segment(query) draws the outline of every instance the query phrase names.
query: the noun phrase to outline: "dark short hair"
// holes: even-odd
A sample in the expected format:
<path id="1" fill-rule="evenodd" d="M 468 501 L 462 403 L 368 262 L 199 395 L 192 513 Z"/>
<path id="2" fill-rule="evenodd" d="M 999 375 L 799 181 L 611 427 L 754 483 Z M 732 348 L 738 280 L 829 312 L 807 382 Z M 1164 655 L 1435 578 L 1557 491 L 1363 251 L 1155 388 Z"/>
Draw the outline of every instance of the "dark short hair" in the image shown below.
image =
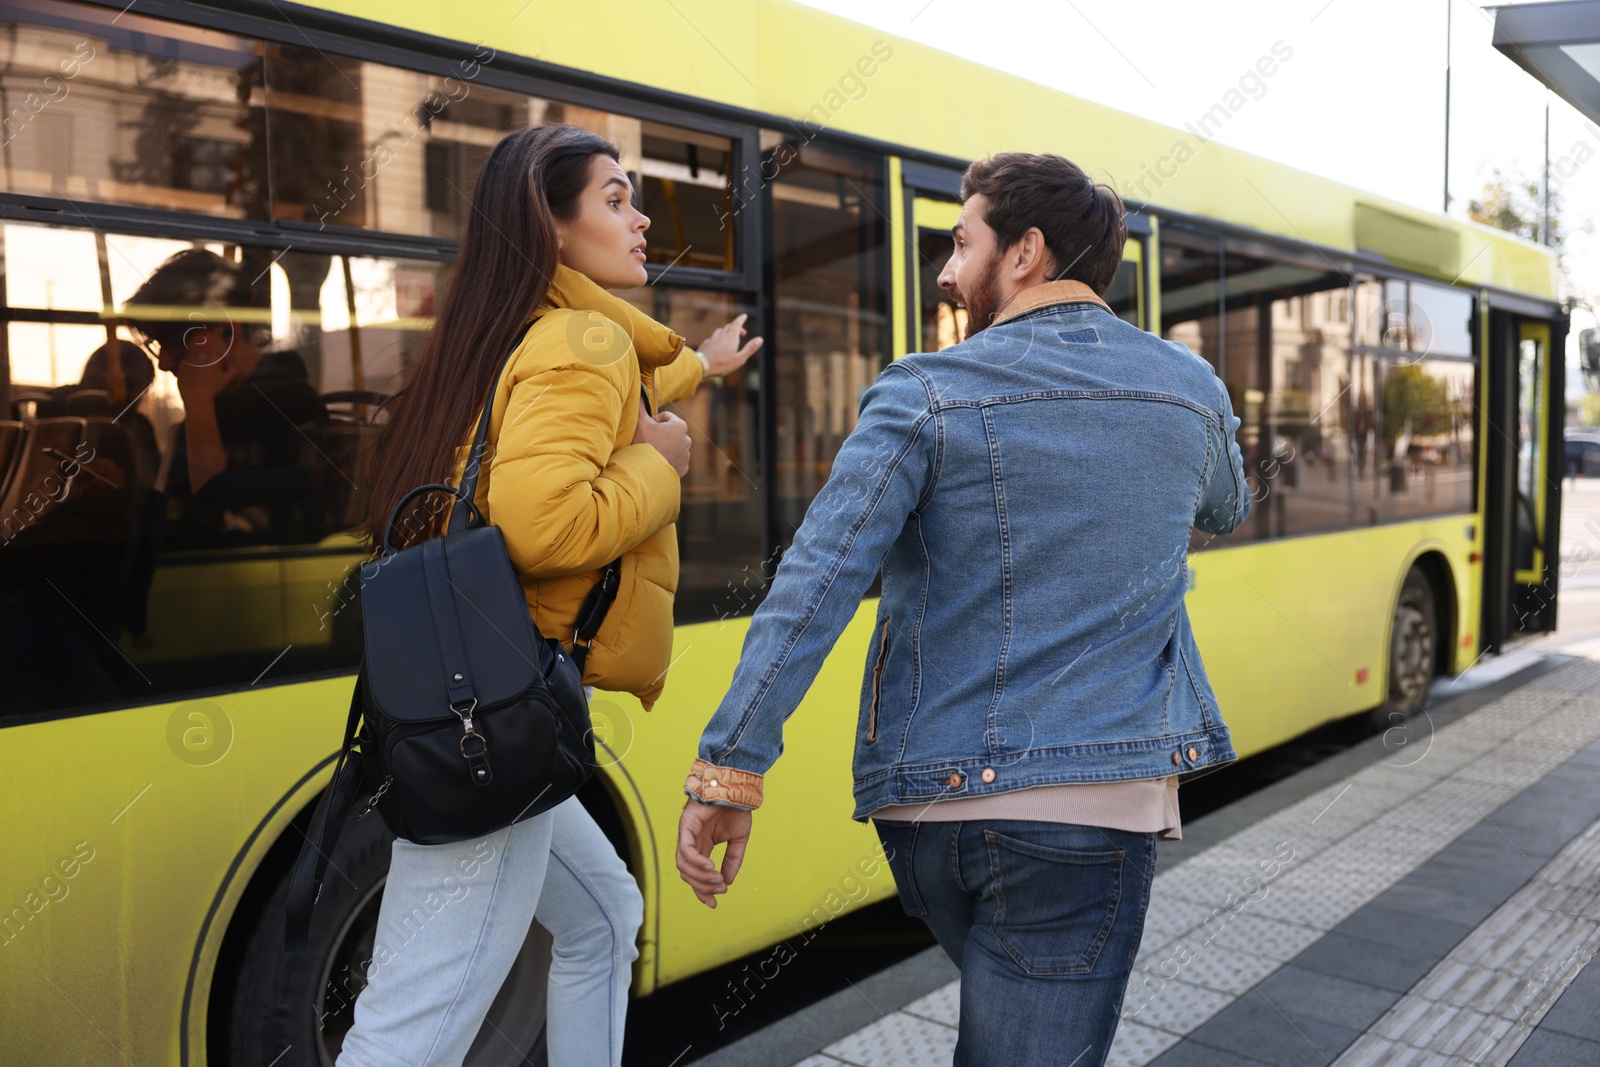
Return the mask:
<path id="1" fill-rule="evenodd" d="M 1054 278 L 1080 281 L 1102 296 L 1110 286 L 1121 263 L 1127 234 L 1125 210 L 1119 195 L 1107 185 L 1094 183 L 1077 165 L 1059 155 L 1006 152 L 970 164 L 963 177 L 959 194 L 963 202 L 980 193 L 989 201 L 984 221 L 995 231 L 1001 250 L 1012 248 L 1029 228 L 1038 227 L 1055 264 Z"/>
<path id="2" fill-rule="evenodd" d="M 249 341 L 263 344 L 271 334 L 266 324 L 267 310 L 255 306 L 259 303 L 239 266 L 208 249 L 196 247 L 182 250 L 169 257 L 141 284 L 124 306 L 122 317 L 138 334 L 162 344 L 177 344 L 185 332 L 197 325 L 218 324 L 242 327 Z"/>

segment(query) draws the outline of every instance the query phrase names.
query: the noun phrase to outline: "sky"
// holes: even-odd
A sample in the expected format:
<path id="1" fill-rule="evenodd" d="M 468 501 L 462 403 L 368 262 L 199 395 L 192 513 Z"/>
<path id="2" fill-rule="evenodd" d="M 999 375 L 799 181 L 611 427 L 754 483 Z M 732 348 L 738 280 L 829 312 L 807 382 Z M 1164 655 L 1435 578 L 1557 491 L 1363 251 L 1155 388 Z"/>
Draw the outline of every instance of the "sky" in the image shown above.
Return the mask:
<path id="1" fill-rule="evenodd" d="M 1545 104 L 1549 100 L 1552 185 L 1564 197 L 1563 225 L 1568 232 L 1565 268 L 1571 293 L 1593 305 L 1600 300 L 1600 130 L 1492 47 L 1493 11 L 1465 0 L 982 0 L 803 0 L 812 6 L 1099 103 L 1177 127 L 1192 119 L 1194 100 L 1215 100 L 1278 41 L 1291 47 L 1294 55 L 1267 84 L 1266 94 L 1233 116 L 1215 139 L 1231 146 L 1437 212 L 1444 201 L 1446 14 L 1450 11 L 1450 214 L 1465 217 L 1468 199 L 1479 196 L 1497 168 L 1509 176 L 1540 179 L 1545 155 Z M 1572 332 L 1597 324 L 1593 313 L 1574 311 Z M 1564 179 L 1554 166 L 1564 160 L 1577 169 Z"/>

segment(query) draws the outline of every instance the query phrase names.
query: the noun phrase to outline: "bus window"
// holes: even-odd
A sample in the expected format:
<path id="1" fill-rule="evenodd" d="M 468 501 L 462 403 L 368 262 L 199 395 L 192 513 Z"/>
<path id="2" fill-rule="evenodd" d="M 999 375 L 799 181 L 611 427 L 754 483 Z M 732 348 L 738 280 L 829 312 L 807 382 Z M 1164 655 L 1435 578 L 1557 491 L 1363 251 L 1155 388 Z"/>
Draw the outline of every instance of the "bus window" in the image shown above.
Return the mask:
<path id="1" fill-rule="evenodd" d="M 1471 512 L 1474 506 L 1475 464 L 1475 366 L 1469 361 L 1423 358 L 1409 364 L 1381 364 L 1379 443 L 1382 466 L 1377 482 L 1378 520 L 1395 521 L 1432 515 Z"/>
<path id="2" fill-rule="evenodd" d="M 1220 283 L 1222 264 L 1217 236 L 1165 224 L 1161 231 L 1160 250 L 1161 334 L 1165 339 L 1181 343 L 1217 368 L 1221 366 L 1222 325 L 1220 314 Z"/>
<path id="3" fill-rule="evenodd" d="M 477 175 L 490 150 L 510 128 L 562 121 L 590 129 L 618 146 L 623 167 L 633 176 L 643 211 L 653 218 L 648 251 L 652 262 L 732 271 L 736 227 L 725 224 L 732 193 L 733 144 L 728 138 L 494 88 L 472 79 L 477 62 L 469 51 L 453 75 L 427 74 L 326 53 L 317 48 L 274 45 L 267 50 L 265 99 L 270 110 L 273 217 L 324 226 L 335 225 L 452 239 L 460 238 Z"/>
<path id="4" fill-rule="evenodd" d="M 1359 384 L 1352 366 L 1347 276 L 1293 264 L 1257 260 L 1229 253 L 1228 260 L 1225 380 L 1241 421 L 1239 441 L 1255 500 L 1247 529 L 1258 539 L 1335 531 L 1364 523 L 1371 517 L 1352 502 L 1353 443 L 1360 432 Z"/>
<path id="5" fill-rule="evenodd" d="M 1472 342 L 1475 302 L 1471 294 L 1458 289 L 1413 281 L 1409 283 L 1408 316 L 1412 350 L 1425 355 L 1438 356 L 1471 357 L 1475 354 Z"/>
<path id="6" fill-rule="evenodd" d="M 827 479 L 834 456 L 856 421 L 860 397 L 889 359 L 887 258 L 880 160 L 854 160 L 784 140 L 770 148 L 762 173 L 778 172 L 770 186 L 773 277 L 776 319 L 772 333 L 777 450 L 776 540 L 789 542 L 808 505 Z"/>
<path id="7" fill-rule="evenodd" d="M 706 382 L 692 395 L 667 408 L 686 420 L 693 443 L 689 473 L 684 477 L 678 527 L 680 576 L 674 611 L 679 624 L 738 616 L 751 608 L 773 574 L 762 539 L 764 517 L 763 470 L 759 429 L 759 354 L 749 365 L 725 379 Z M 696 345 L 717 328 L 743 312 L 755 322 L 755 308 L 733 294 L 657 284 L 619 294 Z"/>
<path id="8" fill-rule="evenodd" d="M 966 336 L 967 312 L 964 307 L 958 307 L 938 285 L 938 277 L 954 251 L 954 240 L 949 232 L 924 228 L 918 234 L 921 341 L 919 351 L 929 352 L 942 350 L 961 342 Z"/>
<path id="9" fill-rule="evenodd" d="M 260 42 L 193 26 L 179 26 L 127 11 L 47 0 L 32 0 L 22 16 L 0 22 L 11 32 L 5 77 L 13 92 L 5 127 L 5 191 L 140 207 L 182 210 L 232 218 L 267 218 L 266 125 L 260 87 Z M 22 86 L 51 94 L 47 106 L 21 108 Z"/>
<path id="10" fill-rule="evenodd" d="M 1541 531 L 1536 512 L 1542 501 L 1540 488 L 1543 429 L 1541 417 L 1544 346 L 1539 335 L 1529 336 L 1526 328 L 1518 346 L 1517 459 L 1514 562 L 1518 572 L 1532 572 L 1537 580 L 1537 563 L 1535 552 Z"/>
<path id="11" fill-rule="evenodd" d="M 366 507 L 359 471 L 372 442 L 379 405 L 418 354 L 438 284 L 436 264 L 6 224 L 4 253 L 31 268 L 6 277 L 9 413 L 21 443 L 0 496 L 0 641 L 10 650 L 0 666 L 7 716 L 24 718 L 62 708 L 149 701 L 184 692 L 354 666 L 358 657 L 355 567 L 367 554 L 348 532 Z M 113 315 L 99 326 L 83 321 L 84 279 Z M 191 364 L 181 379 L 167 366 L 183 352 Z"/>
<path id="12" fill-rule="evenodd" d="M 1372 509 L 1376 522 L 1400 521 L 1433 515 L 1471 512 L 1475 506 L 1476 365 L 1472 325 L 1476 304 L 1470 293 L 1424 282 L 1360 277 L 1355 288 L 1359 350 L 1376 382 L 1362 446 L 1371 459 L 1371 472 L 1360 479 L 1356 495 Z"/>
<path id="13" fill-rule="evenodd" d="M 1136 326 L 1142 326 L 1139 304 L 1138 273 L 1140 268 L 1140 261 L 1124 259 L 1103 297 L 1112 312 L 1124 320 Z"/>

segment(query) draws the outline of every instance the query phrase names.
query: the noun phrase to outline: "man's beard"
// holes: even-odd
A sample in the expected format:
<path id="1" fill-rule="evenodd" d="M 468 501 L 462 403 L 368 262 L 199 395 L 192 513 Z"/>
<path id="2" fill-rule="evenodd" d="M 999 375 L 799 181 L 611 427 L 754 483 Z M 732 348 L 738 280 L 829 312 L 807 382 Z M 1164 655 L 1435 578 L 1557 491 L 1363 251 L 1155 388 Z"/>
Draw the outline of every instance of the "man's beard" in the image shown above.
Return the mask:
<path id="1" fill-rule="evenodd" d="M 966 295 L 965 303 L 968 314 L 965 335 L 966 339 L 970 339 L 990 325 L 1000 310 L 1000 294 L 997 279 L 1001 257 L 996 253 L 984 267 L 971 292 Z"/>

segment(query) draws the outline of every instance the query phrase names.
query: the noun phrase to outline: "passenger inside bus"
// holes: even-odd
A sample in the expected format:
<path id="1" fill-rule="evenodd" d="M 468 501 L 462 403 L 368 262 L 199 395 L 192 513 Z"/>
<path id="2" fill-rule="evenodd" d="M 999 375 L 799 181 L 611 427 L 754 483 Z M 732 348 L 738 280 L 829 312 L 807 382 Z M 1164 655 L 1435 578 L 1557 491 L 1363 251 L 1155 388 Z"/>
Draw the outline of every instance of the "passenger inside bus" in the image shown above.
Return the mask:
<path id="1" fill-rule="evenodd" d="M 163 488 L 169 500 L 184 502 L 173 511 L 167 539 L 187 545 L 214 539 L 229 544 L 270 534 L 273 541 L 312 539 L 325 528 L 322 486 L 343 475 L 316 442 L 330 418 L 299 354 L 294 350 L 261 351 L 269 336 L 270 306 L 245 279 L 239 267 L 208 249 L 192 248 L 175 253 L 142 284 L 124 307 L 125 321 L 150 348 L 161 370 L 174 375 L 185 413 L 166 451 Z"/>

